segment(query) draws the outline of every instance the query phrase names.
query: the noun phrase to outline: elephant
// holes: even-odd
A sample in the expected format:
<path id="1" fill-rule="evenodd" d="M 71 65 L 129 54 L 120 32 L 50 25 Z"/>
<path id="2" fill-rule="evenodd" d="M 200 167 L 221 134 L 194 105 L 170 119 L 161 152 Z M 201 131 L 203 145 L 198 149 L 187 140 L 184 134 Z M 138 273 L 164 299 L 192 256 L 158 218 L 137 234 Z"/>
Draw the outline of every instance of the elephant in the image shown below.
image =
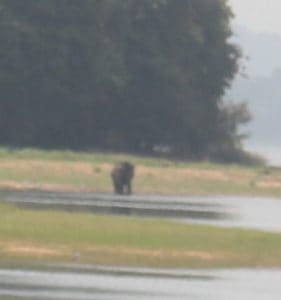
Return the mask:
<path id="1" fill-rule="evenodd" d="M 126 161 L 122 161 L 124 162 L 119 162 L 115 164 L 111 173 L 112 183 L 113 181 L 114 190 L 115 194 L 125 194 L 130 195 L 132 192 L 131 182 L 134 175 L 134 166 L 130 163 Z"/>

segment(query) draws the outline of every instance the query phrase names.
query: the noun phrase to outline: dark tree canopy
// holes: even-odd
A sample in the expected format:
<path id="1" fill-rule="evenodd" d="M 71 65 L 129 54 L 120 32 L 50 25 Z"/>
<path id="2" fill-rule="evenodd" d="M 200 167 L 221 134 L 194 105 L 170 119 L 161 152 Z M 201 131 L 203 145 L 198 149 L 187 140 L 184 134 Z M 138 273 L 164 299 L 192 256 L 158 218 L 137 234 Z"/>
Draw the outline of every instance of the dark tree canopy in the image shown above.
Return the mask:
<path id="1" fill-rule="evenodd" d="M 237 71 L 240 54 L 239 49 L 228 41 L 232 34 L 229 22 L 232 14 L 226 0 L 47 0 L 0 0 L 0 143 L 13 146 L 34 146 L 38 147 L 84 149 L 94 148 L 152 154 L 156 147 L 168 149 L 174 155 L 201 158 L 220 151 L 227 146 L 231 151 L 240 146 L 237 128 L 243 120 L 236 115 L 245 112 L 244 107 L 230 108 L 237 113 L 232 115 L 222 101 L 225 89 L 229 87 Z"/>

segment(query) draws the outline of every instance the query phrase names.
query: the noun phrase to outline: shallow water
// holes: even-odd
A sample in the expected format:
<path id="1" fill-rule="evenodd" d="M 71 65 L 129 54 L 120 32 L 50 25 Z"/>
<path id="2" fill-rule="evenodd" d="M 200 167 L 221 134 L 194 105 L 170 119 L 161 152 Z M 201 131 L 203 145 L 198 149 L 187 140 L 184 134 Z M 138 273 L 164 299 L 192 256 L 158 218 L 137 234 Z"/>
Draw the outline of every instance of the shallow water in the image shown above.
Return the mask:
<path id="1" fill-rule="evenodd" d="M 229 227 L 251 228 L 260 230 L 281 232 L 281 199 L 277 199 L 266 197 L 206 196 L 187 196 L 183 197 L 175 196 L 158 196 L 144 195 L 122 196 L 116 196 L 109 194 L 81 193 L 68 193 L 40 192 L 30 191 L 26 192 L 16 191 L 0 191 L 0 200 L 15 203 L 20 206 L 28 207 L 36 209 L 59 209 L 75 211 L 83 211 L 99 213 L 129 215 L 147 217 L 160 217 L 187 222 Z"/>
<path id="2" fill-rule="evenodd" d="M 252 229 L 256 229 L 266 231 L 281 232 L 281 201 L 280 199 L 261 197 L 235 197 L 218 196 L 216 197 L 203 197 L 205 203 L 216 203 L 222 206 L 228 217 L 214 220 L 194 220 L 191 222 L 200 223 L 205 223 L 211 225 L 221 226 L 226 227 L 235 227 Z"/>
<path id="3" fill-rule="evenodd" d="M 62 299 L 73 300 L 86 300 L 90 299 L 113 300 L 141 300 L 146 299 L 163 300 L 192 299 L 199 300 L 203 299 L 216 300 L 238 300 L 276 300 L 281 298 L 281 284 L 280 286 L 281 273 L 281 269 L 271 270 L 258 269 L 256 270 L 245 269 L 233 270 L 179 270 L 125 269 L 113 269 L 100 267 L 81 270 L 48 272 L 21 270 L 16 270 L 0 269 L 0 299 L 11 300 L 21 299 L 40 300 Z"/>
<path id="4" fill-rule="evenodd" d="M 142 300 L 146 299 L 161 300 L 177 299 L 214 300 L 277 300 L 281 299 L 281 269 L 249 269 L 227 270 L 164 270 L 97 267 L 93 266 L 65 265 L 54 266 L 50 265 L 47 271 L 40 271 L 8 269 L 0 269 L 0 300 L 17 300 L 21 299 L 38 300 L 87 300 L 92 299 L 109 300 Z M 264 198 L 214 196 L 210 197 L 169 197 L 144 195 L 140 196 L 120 197 L 102 194 L 80 193 L 21 192 L 7 191 L 0 191 L 0 199 L 22 206 L 34 208 L 50 208 L 101 213 L 163 217 L 178 221 L 208 224 L 219 226 L 250 228 L 281 232 L 281 203 L 280 199 Z"/>

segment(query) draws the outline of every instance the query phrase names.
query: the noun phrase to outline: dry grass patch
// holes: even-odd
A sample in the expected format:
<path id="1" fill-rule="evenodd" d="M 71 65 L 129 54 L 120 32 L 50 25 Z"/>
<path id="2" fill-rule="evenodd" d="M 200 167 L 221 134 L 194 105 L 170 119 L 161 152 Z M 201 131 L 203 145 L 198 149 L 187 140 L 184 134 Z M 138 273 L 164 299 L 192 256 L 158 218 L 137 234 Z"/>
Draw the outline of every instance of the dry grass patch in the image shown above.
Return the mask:
<path id="1" fill-rule="evenodd" d="M 158 176 L 166 179 L 171 180 L 175 178 L 191 178 L 195 179 L 198 178 L 212 180 L 220 180 L 224 181 L 228 180 L 228 174 L 225 172 L 221 170 L 205 170 L 199 169 L 179 168 L 181 169 L 175 168 L 161 168 L 141 166 L 137 166 L 136 171 L 136 175 L 139 176 Z"/>
<path id="2" fill-rule="evenodd" d="M 193 258 L 199 259 L 205 261 L 223 260 L 227 255 L 223 254 L 225 253 L 217 252 L 213 253 L 205 251 L 194 251 L 180 250 L 176 250 L 168 249 L 170 250 L 162 249 L 148 249 L 129 247 L 121 247 L 123 246 L 113 247 L 102 246 L 98 247 L 91 247 L 87 248 L 87 251 L 95 253 L 101 253 L 111 255 L 118 253 L 123 255 L 132 256 L 136 256 L 160 258 L 165 258 L 167 259 L 184 257 Z"/>
<path id="3" fill-rule="evenodd" d="M 264 195 L 281 196 L 281 170 L 264 167 L 248 168 L 235 165 L 224 165 L 208 163 L 197 163 L 179 162 L 125 155 L 94 153 L 78 153 L 43 151 L 27 152 L 15 151 L 2 153 L 0 160 L 0 188 L 19 189 L 37 189 L 59 191 L 75 191 L 112 192 L 110 173 L 114 162 L 122 159 L 131 161 L 136 167 L 136 173 L 133 183 L 133 189 L 134 193 L 165 194 L 178 194 L 182 195 L 189 194 L 219 194 Z"/>
<path id="4" fill-rule="evenodd" d="M 30 160 L 26 160 L 19 159 L 11 161 L 0 161 L 0 169 L 16 170 L 19 172 L 33 173 L 34 172 L 46 172 L 46 173 L 50 172 L 61 173 L 63 174 L 71 172 L 76 173 L 87 175 L 91 175 L 93 171 L 91 165 L 86 162 L 66 162 L 52 161 Z"/>
<path id="5" fill-rule="evenodd" d="M 3 255 L 14 256 L 23 257 L 21 256 L 28 257 L 46 257 L 63 256 L 64 254 L 64 250 L 57 247 L 38 246 L 38 245 L 27 243 L 22 243 L 5 241 L 7 242 L 3 243 L 5 242 L 0 243 L 0 247 L 2 254 Z"/>

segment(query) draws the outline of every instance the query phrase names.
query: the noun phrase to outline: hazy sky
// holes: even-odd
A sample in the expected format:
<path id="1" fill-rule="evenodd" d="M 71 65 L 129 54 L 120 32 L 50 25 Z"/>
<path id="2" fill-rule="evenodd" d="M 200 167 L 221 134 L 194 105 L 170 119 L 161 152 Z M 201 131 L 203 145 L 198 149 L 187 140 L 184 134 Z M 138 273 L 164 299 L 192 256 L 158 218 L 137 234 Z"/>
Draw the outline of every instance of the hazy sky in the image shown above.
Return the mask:
<path id="1" fill-rule="evenodd" d="M 275 33 L 281 35 L 281 0 L 228 0 L 230 5 L 231 5 L 236 16 L 234 21 L 237 23 L 245 26 L 251 30 L 257 32 L 266 32 Z"/>
<path id="2" fill-rule="evenodd" d="M 281 68 L 281 59 L 280 55 L 281 49 L 281 0 L 227 0 L 236 16 L 234 22 L 246 28 L 255 33 L 266 33 L 277 34 L 280 36 L 256 35 L 243 29 L 237 33 L 238 40 L 245 54 L 251 58 L 246 63 L 246 72 L 250 79 L 259 76 L 264 76 L 270 78 L 271 73 L 277 68 Z M 270 128 L 276 128 L 280 119 L 281 114 L 276 107 L 272 99 L 269 106 L 266 98 L 264 103 L 252 102 L 251 96 L 245 96 L 242 90 L 240 98 L 249 100 L 248 105 L 253 114 L 254 119 L 249 125 L 250 139 L 244 143 L 246 149 L 261 154 L 268 159 L 270 164 L 281 166 L 281 158 L 280 154 L 281 148 L 281 144 L 280 140 Z M 261 136 L 260 131 L 261 127 L 265 133 L 267 133 L 270 141 L 265 142 Z M 277 89 L 274 92 L 276 95 L 281 92 Z M 272 117 L 269 119 L 270 112 L 272 113 Z"/>

